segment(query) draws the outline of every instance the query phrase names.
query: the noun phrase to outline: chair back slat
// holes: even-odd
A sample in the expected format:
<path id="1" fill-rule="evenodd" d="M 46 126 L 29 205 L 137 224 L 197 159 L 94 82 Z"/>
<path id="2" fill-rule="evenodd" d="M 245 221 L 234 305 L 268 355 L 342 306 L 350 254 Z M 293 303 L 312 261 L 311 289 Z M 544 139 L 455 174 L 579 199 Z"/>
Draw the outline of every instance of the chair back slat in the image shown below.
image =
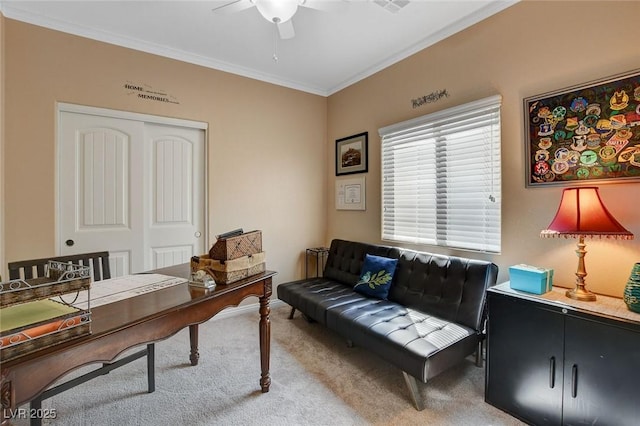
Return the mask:
<path id="1" fill-rule="evenodd" d="M 46 276 L 46 272 L 45 268 L 49 260 L 77 264 L 90 267 L 94 281 L 98 281 L 111 278 L 109 263 L 109 251 L 98 252 L 70 255 L 12 262 L 8 263 L 9 275 L 9 279 L 21 279 L 19 278 L 29 279 Z M 34 266 L 36 271 L 34 276 Z"/>
<path id="2" fill-rule="evenodd" d="M 37 266 L 36 264 L 37 277 L 44 276 L 45 272 L 45 265 L 43 264 L 38 264 Z"/>

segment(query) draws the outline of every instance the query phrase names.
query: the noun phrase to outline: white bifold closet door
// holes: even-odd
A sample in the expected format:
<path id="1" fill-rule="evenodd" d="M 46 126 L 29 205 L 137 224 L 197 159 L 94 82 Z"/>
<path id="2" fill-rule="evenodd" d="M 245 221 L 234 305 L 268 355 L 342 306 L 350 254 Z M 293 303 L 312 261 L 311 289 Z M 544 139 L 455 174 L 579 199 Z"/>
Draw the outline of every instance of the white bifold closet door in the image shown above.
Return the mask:
<path id="1" fill-rule="evenodd" d="M 58 143 L 58 238 L 60 255 L 106 250 L 110 252 L 111 273 L 114 277 L 187 262 L 192 255 L 204 253 L 206 241 L 205 222 L 205 130 L 136 120 L 64 111 L 60 111 Z"/>

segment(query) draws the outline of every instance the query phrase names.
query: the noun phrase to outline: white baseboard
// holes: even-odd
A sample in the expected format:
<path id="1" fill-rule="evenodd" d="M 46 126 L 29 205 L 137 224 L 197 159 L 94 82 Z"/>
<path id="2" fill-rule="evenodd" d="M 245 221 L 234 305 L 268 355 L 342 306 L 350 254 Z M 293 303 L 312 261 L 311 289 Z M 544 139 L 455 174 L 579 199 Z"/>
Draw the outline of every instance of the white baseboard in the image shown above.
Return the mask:
<path id="1" fill-rule="evenodd" d="M 243 305 L 239 306 L 226 308 L 219 313 L 214 316 L 211 320 L 218 320 L 236 316 L 241 315 L 247 313 L 259 313 L 259 303 L 253 303 L 251 304 Z M 278 299 L 271 299 L 269 304 L 271 309 L 278 308 L 285 305 L 285 303 Z"/>

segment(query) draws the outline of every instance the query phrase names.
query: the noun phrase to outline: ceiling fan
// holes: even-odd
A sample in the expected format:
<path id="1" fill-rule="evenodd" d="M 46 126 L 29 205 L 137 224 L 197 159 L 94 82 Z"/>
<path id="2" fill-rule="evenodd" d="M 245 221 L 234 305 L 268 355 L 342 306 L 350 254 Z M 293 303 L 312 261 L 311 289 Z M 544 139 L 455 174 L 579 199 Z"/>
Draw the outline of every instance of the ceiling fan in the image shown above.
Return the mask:
<path id="1" fill-rule="evenodd" d="M 289 39 L 295 36 L 292 18 L 296 13 L 298 6 L 325 11 L 334 11 L 341 7 L 341 1 L 313 0 L 233 0 L 212 9 L 213 13 L 226 14 L 241 11 L 255 6 L 262 16 L 268 21 L 274 23 L 277 27 L 279 35 L 281 39 Z"/>

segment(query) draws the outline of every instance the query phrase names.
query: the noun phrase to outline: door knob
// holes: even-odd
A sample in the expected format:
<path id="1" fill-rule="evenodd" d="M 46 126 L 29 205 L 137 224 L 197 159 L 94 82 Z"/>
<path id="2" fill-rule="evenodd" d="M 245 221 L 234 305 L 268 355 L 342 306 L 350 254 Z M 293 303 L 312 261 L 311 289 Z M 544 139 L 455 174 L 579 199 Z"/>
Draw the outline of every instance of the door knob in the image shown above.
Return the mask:
<path id="1" fill-rule="evenodd" d="M 197 231 L 197 233 L 196 231 L 194 235 L 196 238 L 200 238 L 201 236 L 201 232 Z"/>
<path id="2" fill-rule="evenodd" d="M 74 240 L 70 239 L 69 239 L 67 240 L 66 240 L 65 244 L 70 247 L 74 245 Z"/>

